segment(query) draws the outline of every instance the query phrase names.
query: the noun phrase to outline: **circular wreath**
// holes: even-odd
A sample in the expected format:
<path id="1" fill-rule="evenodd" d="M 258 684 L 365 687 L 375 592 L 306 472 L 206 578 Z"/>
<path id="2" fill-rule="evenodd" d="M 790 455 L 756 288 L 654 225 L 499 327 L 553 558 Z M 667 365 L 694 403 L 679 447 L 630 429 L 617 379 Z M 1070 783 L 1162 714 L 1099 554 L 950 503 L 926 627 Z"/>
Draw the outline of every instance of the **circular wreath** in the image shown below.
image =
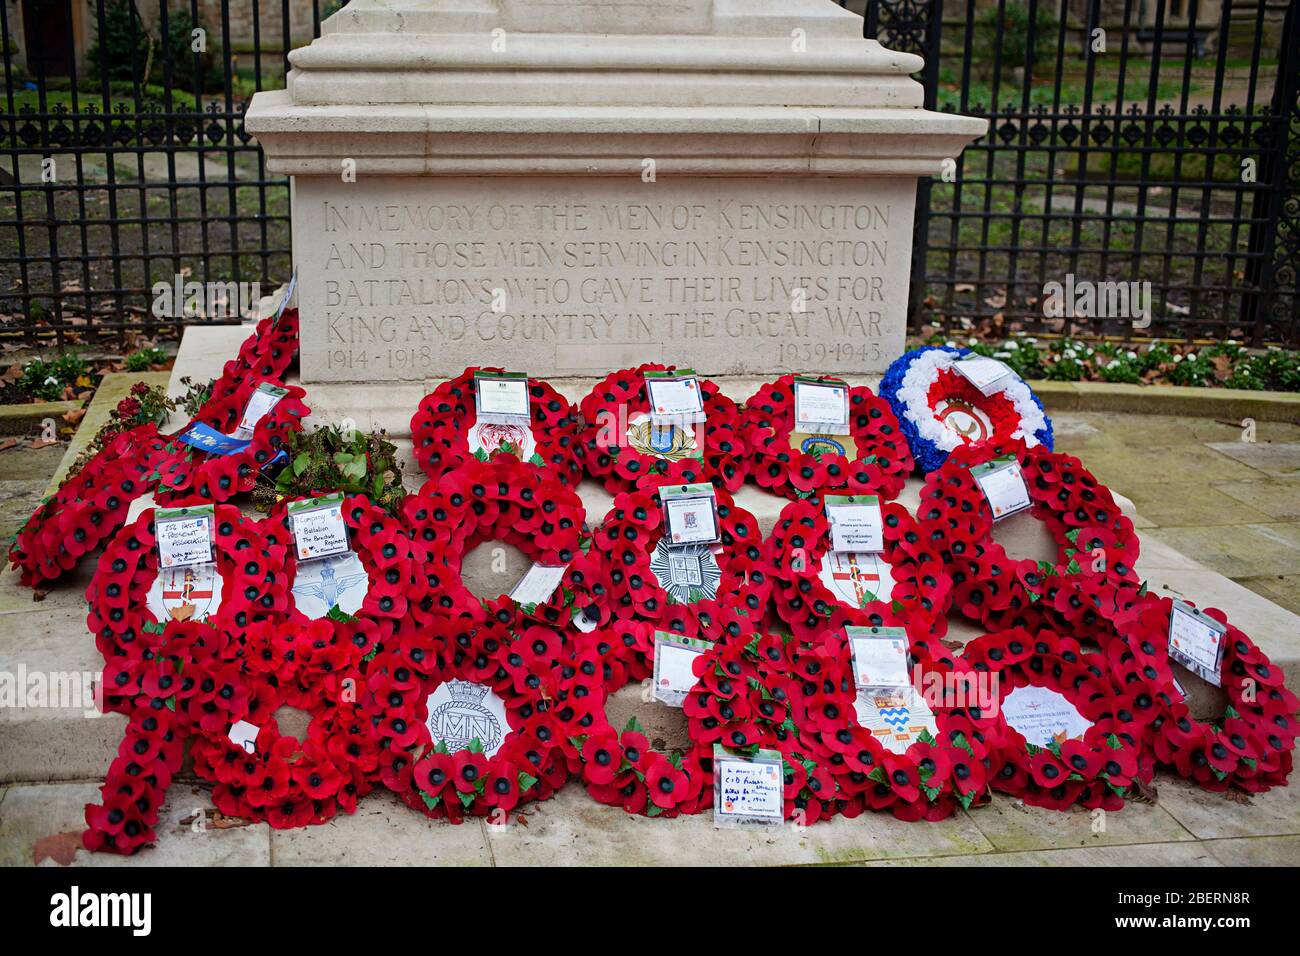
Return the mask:
<path id="1" fill-rule="evenodd" d="M 655 751 L 634 717 L 621 731 L 613 728 L 605 711 L 609 695 L 633 679 L 618 651 L 619 639 L 600 631 L 579 636 L 562 668 L 555 712 L 564 725 L 565 750 L 571 774 L 580 774 L 590 795 L 598 802 L 649 817 L 698 813 L 712 806 L 711 751 L 695 743 L 684 751 L 665 753 Z"/>
<path id="2" fill-rule="evenodd" d="M 718 630 L 734 626 L 736 617 L 747 617 L 750 628 L 761 626 L 767 615 L 771 581 L 763 552 L 762 538 L 754 515 L 739 507 L 724 489 L 715 489 L 721 538 L 720 546 L 689 545 L 675 550 L 694 562 L 695 576 L 688 569 L 684 580 L 674 581 L 668 546 L 663 539 L 663 512 L 660 492 L 674 483 L 660 477 L 639 491 L 616 494 L 611 510 L 594 534 L 593 551 L 600 556 L 611 588 L 611 610 L 617 618 L 645 621 L 659 629 L 710 640 Z"/>
<path id="3" fill-rule="evenodd" d="M 917 513 L 924 537 L 944 539 L 945 556 L 955 584 L 954 604 L 964 616 L 988 629 L 1045 628 L 1093 637 L 1105 630 L 1104 605 L 1112 606 L 1126 586 L 1136 584 L 1135 566 L 1140 546 L 1130 518 L 1124 514 L 1111 493 L 1073 456 L 1015 444 L 1004 446 L 987 445 L 958 450 L 945 464 L 927 476 Z M 992 536 L 995 523 L 989 504 L 970 468 L 1005 453 L 1017 456 L 1031 503 L 1030 514 L 1044 525 L 1057 546 L 1057 561 L 1014 560 Z"/>
<path id="4" fill-rule="evenodd" d="M 850 436 L 815 435 L 804 439 L 796 450 L 789 440 L 794 428 L 794 375 L 787 375 L 763 386 L 745 402 L 741 420 L 742 433 L 751 456 L 753 477 L 761 487 L 789 498 L 807 498 L 834 491 L 877 494 L 888 500 L 897 497 L 913 467 L 912 456 L 889 404 L 862 385 L 850 389 Z M 850 460 L 844 438 L 850 438 L 857 452 Z M 840 379 L 825 378 L 829 382 L 844 384 Z"/>
<path id="5" fill-rule="evenodd" d="M 851 647 L 843 629 L 825 631 L 800 653 L 811 655 L 818 668 L 810 673 L 804 662 L 805 679 L 836 687 L 838 696 L 821 708 L 819 732 L 826 746 L 847 759 L 850 748 L 857 748 L 856 759 L 845 765 L 836 760 L 831 766 L 838 777 L 851 776 L 841 784 L 854 814 L 864 809 L 889 811 L 897 818 L 908 821 L 945 819 L 958 809 L 987 801 L 1001 739 L 996 711 L 981 705 L 971 665 L 960 659 L 932 656 L 914 642 L 909 642 L 910 690 L 870 692 L 855 685 Z M 875 732 L 862 724 L 863 710 L 877 714 L 881 725 Z M 864 735 L 880 750 L 873 765 L 866 758 L 873 750 L 864 746 Z"/>
<path id="6" fill-rule="evenodd" d="M 920 646 L 946 632 L 946 613 L 951 604 L 953 584 L 939 552 L 929 547 L 912 515 L 897 502 L 882 503 L 885 550 L 879 554 L 837 556 L 830 551 L 830 529 L 823 507 L 801 500 L 785 505 L 766 544 L 766 561 L 772 572 L 775 611 L 799 639 L 810 640 L 824 631 L 840 632 L 847 625 L 903 626 Z"/>
<path id="7" fill-rule="evenodd" d="M 940 467 L 951 452 L 963 445 L 1023 441 L 1029 448 L 1041 445 L 1050 451 L 1053 446 L 1053 429 L 1039 398 L 1019 376 L 1011 374 L 1000 388 L 987 397 L 952 366 L 972 350 L 929 345 L 906 353 L 891 364 L 881 381 L 880 394 L 891 405 L 916 462 L 924 473 Z"/>
<path id="8" fill-rule="evenodd" d="M 378 775 L 379 748 L 358 705 L 363 679 L 360 666 L 365 649 L 354 645 L 331 620 L 255 624 L 246 635 L 243 667 L 224 678 L 233 689 L 228 702 L 216 703 L 221 691 L 213 690 L 213 700 L 203 701 L 205 680 L 194 685 L 196 700 L 186 704 L 191 712 L 197 704 L 205 713 L 192 721 L 196 738 L 191 750 L 196 775 L 213 783 L 213 803 L 224 814 L 267 823 L 277 829 L 325 823 L 339 812 L 354 813 L 359 798 L 370 792 Z M 301 741 L 280 731 L 274 714 L 282 706 L 298 708 L 310 717 L 305 736 Z M 252 752 L 236 741 L 243 722 L 256 727 Z"/>
<path id="9" fill-rule="evenodd" d="M 438 619 L 428 628 L 405 631 L 369 663 L 366 705 L 381 752 L 380 779 L 406 803 L 429 816 L 459 822 L 465 817 L 510 811 L 525 802 L 547 799 L 568 779 L 563 749 L 564 728 L 553 712 L 564 645 L 558 632 L 529 622 L 516 628 L 491 619 L 477 624 L 461 619 Z M 441 694 L 431 716 L 443 737 L 433 740 L 429 701 Z"/>
<path id="10" fill-rule="evenodd" d="M 649 476 L 663 475 L 675 483 L 710 481 L 733 493 L 742 485 L 750 467 L 741 428 L 739 407 L 710 380 L 698 379 L 707 421 L 691 430 L 675 427 L 655 430 L 650 423 L 650 408 L 644 376 L 646 371 L 671 371 L 675 367 L 651 363 L 611 373 L 581 400 L 579 408 L 586 426 L 581 436 L 587 474 L 603 483 L 611 493 L 635 490 Z"/>
<path id="11" fill-rule="evenodd" d="M 1131 786 L 1141 777 L 1143 726 L 1131 697 L 1113 679 L 1104 655 L 1093 653 L 1085 654 L 1076 640 L 1044 630 L 1035 635 L 1018 628 L 983 636 L 967 645 L 962 653 L 978 673 L 997 674 L 998 717 L 1004 726 L 998 767 L 992 781 L 995 789 L 1022 798 L 1029 804 L 1061 811 L 1076 803 L 1086 808 L 1120 809 Z M 1001 706 L 1012 692 L 1031 685 L 1061 694 L 1090 725 L 1080 738 L 1057 740 L 1045 747 L 1029 744 L 1021 733 L 1006 723 Z"/>
<path id="12" fill-rule="evenodd" d="M 229 455 L 208 454 L 172 438 L 170 450 L 157 469 L 159 477 L 157 500 L 163 505 L 194 494 L 206 501 L 222 502 L 253 490 L 259 470 L 269 465 L 282 451 L 288 433 L 302 430 L 302 420 L 311 412 L 303 402 L 305 391 L 297 386 L 282 386 L 277 382 L 250 378 L 228 394 L 209 399 L 181 435 L 196 423 L 203 423 L 226 435 L 235 430 L 252 395 L 263 382 L 287 389 L 287 393 L 254 425 L 254 433 L 245 449 Z"/>
<path id="13" fill-rule="evenodd" d="M 1295 743 L 1300 726 L 1296 716 L 1300 703 L 1284 683 L 1284 674 L 1246 634 L 1228 621 L 1225 613 L 1212 607 L 1203 612 L 1226 626 L 1219 682 L 1228 702 L 1222 719 L 1201 722 L 1192 716 L 1186 700 L 1174 684 L 1168 653 L 1168 638 L 1173 599 L 1145 593 L 1113 617 L 1124 651 L 1111 655 L 1120 679 L 1153 702 L 1156 712 L 1145 721 L 1148 739 L 1156 760 L 1211 791 L 1222 791 L 1233 785 L 1252 794 L 1285 784 L 1292 768 Z M 1117 642 L 1108 649 L 1114 652 L 1121 645 Z"/>
<path id="14" fill-rule="evenodd" d="M 347 495 L 342 502 L 341 515 L 349 533 L 349 544 L 361 568 L 329 559 L 330 588 L 322 575 L 320 581 L 299 582 L 296 549 L 290 533 L 287 499 L 277 503 L 262 528 L 272 545 L 284 549 L 284 571 L 275 590 L 276 611 L 301 624 L 311 619 L 299 608 L 297 594 L 310 588 L 316 600 L 325 605 L 328 590 L 346 588 L 354 584 L 353 575 L 365 573 L 368 588 L 360 605 L 349 610 L 332 603 L 326 614 L 374 624 L 375 639 L 383 640 L 411 617 L 418 623 L 428 622 L 431 604 L 423 562 L 423 549 L 413 542 L 406 526 L 364 495 Z M 342 614 L 332 613 L 337 606 Z"/>
<path id="15" fill-rule="evenodd" d="M 119 434 L 34 512 L 17 533 L 8 555 L 23 584 L 30 586 L 54 580 L 76 567 L 83 556 L 94 551 L 123 525 L 132 502 L 151 489 L 151 475 L 164 455 L 165 443 L 151 423 Z"/>
<path id="16" fill-rule="evenodd" d="M 460 578 L 463 556 L 483 541 L 498 540 L 515 546 L 536 563 L 567 566 L 560 584 L 547 602 L 522 608 L 522 613 L 556 628 L 566 628 L 580 615 L 596 624 L 607 621 L 611 592 L 599 560 L 585 553 L 584 508 L 576 492 L 545 472 L 505 455 L 484 463 L 473 459 L 429 482 L 404 502 L 405 515 L 417 548 L 423 552 L 429 594 L 428 607 L 433 613 L 484 620 L 486 604 L 471 593 Z"/>
<path id="17" fill-rule="evenodd" d="M 854 816 L 862 809 L 861 794 L 871 786 L 869 775 L 884 761 L 883 749 L 868 731 L 846 726 L 845 714 L 852 706 L 852 697 L 841 679 L 834 654 L 824 648 L 805 645 L 785 636 L 759 634 L 750 629 L 737 634 L 726 633 L 694 663 L 698 681 L 683 704 L 693 742 L 710 747 L 717 744 L 745 754 L 764 748 L 779 750 L 783 759 L 785 818 L 810 824 L 842 812 Z"/>
<path id="18" fill-rule="evenodd" d="M 146 510 L 116 536 L 102 554 L 86 594 L 89 607 L 87 623 L 106 662 L 105 690 L 108 695 L 133 694 L 138 691 L 138 673 L 134 677 L 129 663 L 148 657 L 168 622 L 208 620 L 217 629 L 237 637 L 254 623 L 281 614 L 282 554 L 273 548 L 254 522 L 247 521 L 235 506 L 221 504 L 214 506 L 213 570 L 173 569 L 165 582 L 160 574 L 153 509 Z M 217 596 L 216 577 L 220 578 L 219 607 L 209 610 Z M 158 617 L 153 608 L 159 603 L 170 619 Z"/>
<path id="19" fill-rule="evenodd" d="M 361 681 L 357 669 L 368 649 L 354 644 L 335 622 L 319 621 L 307 625 L 260 622 L 249 627 L 241 639 L 204 622 L 169 622 L 146 654 L 129 661 L 136 674 L 129 690 L 118 685 L 125 657 L 109 657 L 104 684 L 119 691 L 105 698 L 105 709 L 129 715 L 128 727 L 101 792 L 101 804 L 86 807 L 85 847 L 128 854 L 153 841 L 159 807 L 172 778 L 180 769 L 186 740 L 198 736 L 191 750 L 197 775 L 216 784 L 212 797 L 220 812 L 283 827 L 323 822 L 340 810 L 353 813 L 358 799 L 369 791 L 378 765 L 378 751 L 368 724 L 358 718 L 355 702 Z M 273 714 L 282 705 L 301 708 L 313 718 L 303 742 L 279 734 Z M 258 727 L 253 755 L 231 742 L 231 734 L 243 720 Z"/>
<path id="20" fill-rule="evenodd" d="M 576 409 L 547 382 L 532 377 L 527 381 L 532 423 L 529 429 L 508 425 L 485 425 L 478 450 L 470 452 L 469 433 L 476 421 L 474 374 L 479 371 L 502 372 L 500 368 L 469 367 L 458 377 L 442 383 L 423 399 L 411 421 L 413 452 L 419 466 L 430 478 L 436 478 L 474 457 L 483 460 L 503 452 L 547 470 L 563 484 L 576 486 L 583 476 L 579 450 L 580 428 Z"/>

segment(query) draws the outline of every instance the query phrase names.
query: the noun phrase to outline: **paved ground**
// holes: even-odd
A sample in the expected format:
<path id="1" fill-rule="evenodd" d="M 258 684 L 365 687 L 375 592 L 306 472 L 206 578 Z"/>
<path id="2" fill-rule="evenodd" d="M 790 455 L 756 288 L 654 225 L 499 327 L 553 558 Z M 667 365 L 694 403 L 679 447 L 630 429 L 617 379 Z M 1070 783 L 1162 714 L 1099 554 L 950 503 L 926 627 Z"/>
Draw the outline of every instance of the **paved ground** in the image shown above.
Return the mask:
<path id="1" fill-rule="evenodd" d="M 1146 526 L 1139 532 L 1144 540 L 1153 537 L 1287 609 L 1300 614 L 1300 423 L 1258 422 L 1253 442 L 1244 441 L 1241 425 L 1213 420 L 1142 415 L 1073 413 L 1052 416 L 1058 435 L 1057 449 L 1078 455 L 1100 480 L 1130 497 Z"/>
<path id="2" fill-rule="evenodd" d="M 210 803 L 200 783 L 181 780 L 173 785 L 157 845 L 127 862 L 131 864 L 245 865 L 430 863 L 479 865 L 613 863 L 957 865 L 1060 864 L 1103 866 L 1300 864 L 1300 785 L 1239 801 L 1201 791 L 1169 775 L 1160 775 L 1156 805 L 1135 804 L 1098 818 L 1084 812 L 1060 813 L 1028 808 L 1006 797 L 938 824 L 903 824 L 881 814 L 756 835 L 713 830 L 709 816 L 649 821 L 592 803 L 575 783 L 549 803 L 533 807 L 501 828 L 475 821 L 457 827 L 426 820 L 382 793 L 368 797 L 357 815 L 299 831 L 272 831 L 263 824 L 207 831 L 182 822 Z M 1300 425 L 1259 424 L 1255 444 L 1240 442 L 1240 427 L 1186 418 L 1065 413 L 1054 416 L 1060 448 L 1078 454 L 1100 478 L 1136 500 L 1144 541 L 1158 538 L 1287 608 L 1300 612 Z M 64 856 L 91 866 L 124 862 L 75 850 L 84 805 L 98 794 L 94 778 L 12 785 L 0 790 L 0 864 L 50 864 Z M 58 451 L 0 451 L 0 531 L 9 534 L 24 517 L 18 498 L 39 490 L 58 463 Z M 81 618 L 73 596 L 56 592 L 42 608 L 52 628 L 72 631 Z M 36 732 L 21 745 L 50 748 L 48 765 L 66 766 L 58 743 Z M 5 603 L 0 612 L 19 617 L 31 606 Z M 104 721 L 104 748 L 117 730 L 111 717 Z"/>

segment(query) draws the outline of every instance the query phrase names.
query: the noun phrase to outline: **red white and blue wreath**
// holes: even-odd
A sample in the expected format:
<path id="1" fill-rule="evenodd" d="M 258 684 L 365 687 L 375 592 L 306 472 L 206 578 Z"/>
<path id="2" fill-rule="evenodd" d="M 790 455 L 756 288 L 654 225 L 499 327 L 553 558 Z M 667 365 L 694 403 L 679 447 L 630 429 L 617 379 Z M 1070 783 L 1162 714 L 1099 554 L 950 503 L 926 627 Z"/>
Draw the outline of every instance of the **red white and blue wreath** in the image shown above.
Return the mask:
<path id="1" fill-rule="evenodd" d="M 971 350 L 946 347 L 924 347 L 909 351 L 891 364 L 881 383 L 880 393 L 891 405 L 917 464 L 926 473 L 939 467 L 953 450 L 966 444 L 1003 443 L 1020 439 L 1030 448 L 1040 445 L 1053 449 L 1053 429 L 1039 398 L 1014 371 L 991 384 L 987 395 L 956 368 L 959 361 L 972 354 Z"/>

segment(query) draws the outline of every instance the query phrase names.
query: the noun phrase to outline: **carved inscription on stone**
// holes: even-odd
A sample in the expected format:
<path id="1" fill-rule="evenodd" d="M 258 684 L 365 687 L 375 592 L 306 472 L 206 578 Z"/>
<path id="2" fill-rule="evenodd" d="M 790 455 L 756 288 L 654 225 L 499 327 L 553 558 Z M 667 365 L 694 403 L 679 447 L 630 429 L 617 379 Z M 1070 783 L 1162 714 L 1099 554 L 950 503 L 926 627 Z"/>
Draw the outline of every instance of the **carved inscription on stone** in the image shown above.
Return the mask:
<path id="1" fill-rule="evenodd" d="M 903 346 L 914 183 L 900 180 L 614 180 L 380 178 L 343 185 L 333 178 L 298 177 L 295 183 L 294 243 L 302 319 L 302 368 L 304 381 L 420 380 L 456 374 L 471 364 L 522 368 L 539 375 L 594 374 L 651 360 L 689 365 L 706 374 L 794 371 L 880 372 Z"/>

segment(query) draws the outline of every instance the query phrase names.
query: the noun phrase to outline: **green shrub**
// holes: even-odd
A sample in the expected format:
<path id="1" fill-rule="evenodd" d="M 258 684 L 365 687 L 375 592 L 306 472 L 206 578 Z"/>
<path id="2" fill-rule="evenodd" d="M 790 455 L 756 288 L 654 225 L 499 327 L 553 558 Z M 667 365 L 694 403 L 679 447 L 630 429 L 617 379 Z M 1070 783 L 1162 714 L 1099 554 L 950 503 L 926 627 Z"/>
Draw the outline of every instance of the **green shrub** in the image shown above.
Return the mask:
<path id="1" fill-rule="evenodd" d="M 192 48 L 192 33 L 195 28 L 208 29 L 202 19 L 195 20 L 186 8 L 169 11 L 166 37 L 159 37 L 160 27 L 157 20 L 144 20 L 133 0 L 110 0 L 105 4 L 103 29 L 87 54 L 95 76 L 100 76 L 106 71 L 111 81 L 124 81 L 130 84 L 162 83 L 165 78 L 165 58 L 170 53 L 173 85 L 178 91 L 193 88 L 195 54 Z M 224 85 L 223 74 L 217 66 L 216 46 L 217 34 L 207 29 L 206 52 L 198 54 L 200 82 L 204 92 L 220 91 Z"/>
<path id="2" fill-rule="evenodd" d="M 1035 25 L 1032 69 L 1033 65 L 1054 62 L 1058 33 L 1058 22 L 1053 12 L 1051 0 L 1039 0 L 1034 16 L 1031 20 L 1029 5 L 1021 0 L 1008 0 L 1000 11 L 996 3 L 986 9 L 977 16 L 973 33 L 971 61 L 974 69 L 985 76 L 993 75 L 995 63 L 1000 65 L 1002 77 L 1012 77 L 1016 69 L 1025 66 L 1031 22 Z M 999 47 L 999 21 L 1002 28 L 1001 42 Z"/>
<path id="3" fill-rule="evenodd" d="M 127 371 L 136 372 L 146 371 L 153 366 L 165 363 L 168 358 L 167 354 L 161 349 L 154 347 L 147 347 L 130 354 L 124 359 L 124 366 Z"/>
<path id="4" fill-rule="evenodd" d="M 22 374 L 15 385 L 22 394 L 44 401 L 55 401 L 61 399 L 67 386 L 77 384 L 79 380 L 88 379 L 83 384 L 88 386 L 89 365 L 76 353 L 62 353 L 51 360 L 33 359 L 23 366 Z"/>

